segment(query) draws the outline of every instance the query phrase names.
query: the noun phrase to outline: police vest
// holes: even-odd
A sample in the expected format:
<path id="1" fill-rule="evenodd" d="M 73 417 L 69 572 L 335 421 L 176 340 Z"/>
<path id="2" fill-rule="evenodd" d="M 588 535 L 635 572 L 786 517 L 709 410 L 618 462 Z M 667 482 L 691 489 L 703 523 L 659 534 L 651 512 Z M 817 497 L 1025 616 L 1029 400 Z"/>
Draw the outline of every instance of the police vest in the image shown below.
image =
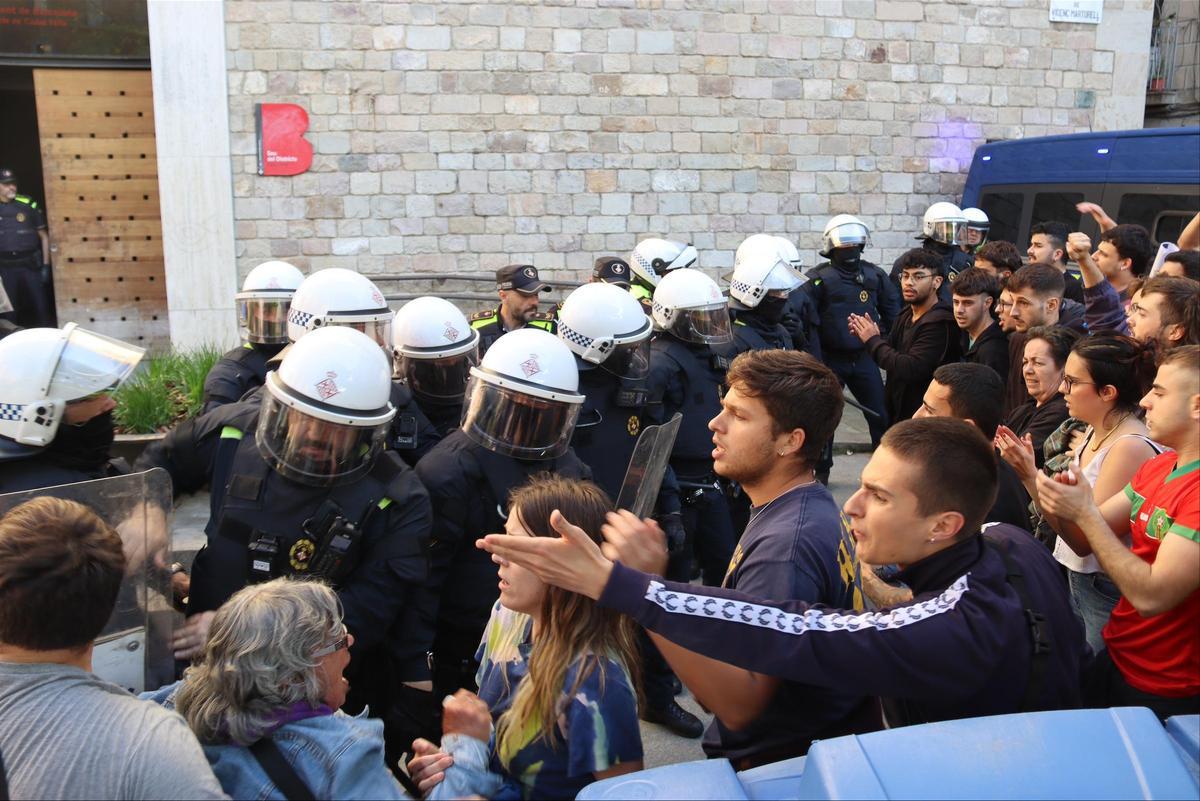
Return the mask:
<path id="1" fill-rule="evenodd" d="M 733 322 L 734 352 L 741 353 L 754 350 L 793 349 L 793 339 L 782 324 L 771 325 L 763 322 L 753 314 L 742 311 Z"/>
<path id="2" fill-rule="evenodd" d="M 18 194 L 11 203 L 0 204 L 0 252 L 36 252 L 40 250 L 41 244 L 37 229 L 37 223 L 40 217 L 37 211 L 37 203 L 28 197 Z"/>
<path id="3" fill-rule="evenodd" d="M 656 356 L 669 360 L 675 372 L 681 375 L 683 386 L 683 401 L 678 410 L 682 416 L 681 424 L 672 453 L 672 461 L 681 460 L 711 464 L 712 434 L 707 425 L 721 410 L 720 389 L 724 382 L 729 359 L 726 351 L 719 352 L 709 347 L 692 347 L 671 336 L 665 335 L 654 338 L 651 348 Z M 692 478 L 694 473 L 684 469 L 676 469 L 681 478 Z"/>
<path id="4" fill-rule="evenodd" d="M 314 487 L 287 480 L 270 467 L 259 453 L 253 436 L 244 437 L 241 429 L 230 426 L 223 428 L 213 470 L 207 545 L 197 554 L 193 569 L 188 614 L 216 609 L 231 595 L 248 584 L 288 575 L 320 577 L 336 587 L 355 569 L 382 531 L 371 523 L 371 516 L 387 508 L 394 500 L 397 478 L 405 471 L 397 455 L 385 451 L 378 456 L 370 472 L 357 480 L 326 487 Z"/>
<path id="5" fill-rule="evenodd" d="M 823 285 L 824 289 L 819 293 L 818 312 L 823 320 L 832 308 L 844 328 L 845 324 L 844 317 L 850 313 L 863 314 L 870 313 L 873 319 L 879 320 L 878 303 L 883 281 L 888 279 L 878 267 L 868 262 L 860 260 L 857 275 L 861 280 L 843 273 L 831 263 L 822 264 L 814 272 L 814 287 Z"/>
<path id="6" fill-rule="evenodd" d="M 587 371 L 581 371 L 579 391 L 585 395 L 585 400 L 570 444 L 580 459 L 592 469 L 594 481 L 615 501 L 618 496 L 635 446 L 644 424 L 643 416 L 647 393 L 644 387 L 632 384 L 626 385 L 618 378 L 598 367 Z"/>
<path id="7" fill-rule="evenodd" d="M 470 326 L 479 331 L 480 335 L 479 353 L 481 358 L 488 348 L 501 336 L 506 332 L 500 320 L 500 309 L 495 308 L 474 313 L 469 319 Z M 538 328 L 551 333 L 556 333 L 556 322 L 552 312 L 538 314 L 524 326 Z"/>
<path id="8" fill-rule="evenodd" d="M 250 390 L 263 385 L 266 373 L 274 367 L 268 365 L 269 360 L 279 352 L 278 347 L 273 350 L 256 347 L 250 343 L 246 343 L 241 347 L 231 350 L 213 365 L 204 382 L 204 397 L 206 411 L 217 405 L 239 401 Z"/>

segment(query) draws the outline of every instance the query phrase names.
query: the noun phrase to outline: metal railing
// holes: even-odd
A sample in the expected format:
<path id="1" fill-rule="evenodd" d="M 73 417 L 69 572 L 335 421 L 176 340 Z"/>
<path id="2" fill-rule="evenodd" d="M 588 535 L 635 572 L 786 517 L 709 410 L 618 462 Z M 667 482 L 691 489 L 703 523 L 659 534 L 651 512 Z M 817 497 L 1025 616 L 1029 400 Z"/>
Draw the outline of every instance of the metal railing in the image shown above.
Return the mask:
<path id="1" fill-rule="evenodd" d="M 497 281 L 493 273 L 403 273 L 401 274 L 371 274 L 367 277 L 377 284 L 386 283 L 400 283 L 423 281 L 431 282 L 435 288 L 428 291 L 414 292 L 384 292 L 385 299 L 392 301 L 406 301 L 432 294 L 447 300 L 468 301 L 474 303 L 497 303 L 497 297 L 495 287 Z M 581 285 L 579 281 L 550 280 L 543 279 L 544 283 L 548 284 L 556 291 L 551 295 L 560 296 Z M 455 288 L 440 288 L 448 282 L 487 285 L 487 291 L 473 291 Z"/>

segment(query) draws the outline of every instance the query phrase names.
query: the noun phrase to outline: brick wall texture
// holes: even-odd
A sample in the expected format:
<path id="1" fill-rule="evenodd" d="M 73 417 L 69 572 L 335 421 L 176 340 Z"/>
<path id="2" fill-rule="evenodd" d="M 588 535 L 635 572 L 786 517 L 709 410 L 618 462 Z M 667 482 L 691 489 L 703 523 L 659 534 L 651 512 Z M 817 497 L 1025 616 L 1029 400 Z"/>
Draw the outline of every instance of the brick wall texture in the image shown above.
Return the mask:
<path id="1" fill-rule="evenodd" d="M 579 278 L 598 254 L 626 254 L 641 237 L 662 235 L 694 242 L 706 268 L 729 268 L 737 244 L 751 232 L 790 234 L 811 265 L 827 217 L 843 212 L 861 215 L 875 230 L 870 258 L 887 263 L 908 246 L 928 203 L 958 197 L 975 147 L 987 140 L 1141 125 L 1152 0 L 1107 1 L 1103 26 L 1048 22 L 1048 0 L 969 0 L 945 3 L 886 0 L 580 0 L 573 2 L 275 2 L 236 0 L 225 4 L 238 260 L 241 274 L 268 257 L 287 258 L 306 270 L 339 265 L 369 273 L 490 271 L 506 263 L 531 260 L 549 277 Z M 254 104 L 293 101 L 309 110 L 315 155 L 310 173 L 288 178 L 256 176 Z"/>

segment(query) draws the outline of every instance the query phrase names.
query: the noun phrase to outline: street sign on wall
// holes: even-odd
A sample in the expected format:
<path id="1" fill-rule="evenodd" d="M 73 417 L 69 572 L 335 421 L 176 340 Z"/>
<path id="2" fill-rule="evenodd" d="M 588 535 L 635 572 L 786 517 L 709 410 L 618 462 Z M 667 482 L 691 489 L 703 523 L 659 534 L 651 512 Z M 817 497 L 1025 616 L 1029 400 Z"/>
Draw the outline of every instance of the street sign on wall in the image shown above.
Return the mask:
<path id="1" fill-rule="evenodd" d="M 256 104 L 257 159 L 259 176 L 287 176 L 300 174 L 308 170 L 312 163 L 313 147 L 303 136 L 308 129 L 309 119 L 306 111 L 297 104 Z"/>
<path id="2" fill-rule="evenodd" d="M 1048 19 L 1052 22 L 1063 22 L 1093 24 L 1101 24 L 1104 0 L 1051 0 Z"/>

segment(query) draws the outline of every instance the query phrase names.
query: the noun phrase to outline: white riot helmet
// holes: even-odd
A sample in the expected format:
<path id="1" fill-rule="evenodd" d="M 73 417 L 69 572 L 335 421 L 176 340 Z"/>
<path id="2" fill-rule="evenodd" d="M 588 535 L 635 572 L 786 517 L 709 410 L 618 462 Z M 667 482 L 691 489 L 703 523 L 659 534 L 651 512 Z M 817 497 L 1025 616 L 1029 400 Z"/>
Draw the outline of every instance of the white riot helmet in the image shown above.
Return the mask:
<path id="1" fill-rule="evenodd" d="M 833 250 L 837 248 L 857 246 L 865 249 L 869 242 L 870 232 L 868 226 L 857 217 L 847 214 L 839 214 L 829 220 L 823 231 L 821 255 L 828 258 Z"/>
<path id="2" fill-rule="evenodd" d="M 254 268 L 247 276 L 243 284 L 242 291 L 235 295 L 235 300 L 241 334 L 246 342 L 261 344 L 284 344 L 288 343 L 287 317 L 293 295 L 304 279 L 304 275 L 296 268 L 286 262 L 276 260 L 265 262 Z"/>
<path id="3" fill-rule="evenodd" d="M 361 274 L 343 268 L 327 268 L 311 274 L 305 278 L 293 297 L 288 317 L 288 337 L 293 343 L 299 341 L 306 333 L 324 326 L 342 326 L 351 327 L 366 334 L 382 348 L 390 360 L 392 349 L 391 327 L 393 316 L 383 295 L 373 282 Z"/>
<path id="4" fill-rule="evenodd" d="M 755 308 L 770 291 L 785 297 L 801 285 L 805 280 L 786 257 L 782 247 L 782 238 L 764 234 L 755 234 L 745 240 L 736 250 L 734 268 L 730 281 L 730 296 L 746 308 Z"/>
<path id="5" fill-rule="evenodd" d="M 600 366 L 619 378 L 636 380 L 645 377 L 649 369 L 651 321 L 645 314 L 639 301 L 617 284 L 589 283 L 579 287 L 568 295 L 558 313 L 557 335 L 570 350 L 586 363 Z"/>
<path id="6" fill-rule="evenodd" d="M 962 212 L 955 204 L 947 202 L 938 202 L 930 206 L 924 214 L 922 232 L 916 239 L 928 239 L 948 245 L 958 244 L 963 238 L 963 229 L 967 221 Z"/>
<path id="7" fill-rule="evenodd" d="M 707 344 L 722 344 L 733 341 L 727 303 L 715 281 L 705 274 L 696 269 L 679 269 L 664 277 L 653 293 L 652 315 L 656 327 L 683 341 Z"/>
<path id="8" fill-rule="evenodd" d="M 419 398 L 436 403 L 462 402 L 471 368 L 478 363 L 479 332 L 471 327 L 462 312 L 449 301 L 434 296 L 424 296 L 408 302 L 396 313 L 393 326 L 393 341 L 397 363 L 397 372 Z"/>
<path id="9" fill-rule="evenodd" d="M 4 376 L 0 390 L 0 458 L 30 455 L 32 448 L 47 447 L 54 439 L 65 414 L 67 403 L 116 389 L 132 372 L 144 354 L 144 349 L 79 327 L 74 323 L 69 323 L 61 329 L 41 328 L 18 330 L 0 341 L 0 375 Z"/>
<path id="10" fill-rule="evenodd" d="M 977 208 L 971 207 L 962 210 L 963 215 L 966 220 L 965 231 L 965 238 L 962 243 L 974 248 L 984 244 L 987 240 L 991 222 L 985 212 Z"/>
<path id="11" fill-rule="evenodd" d="M 632 252 L 629 261 L 632 272 L 652 287 L 656 287 L 665 274 L 671 271 L 692 266 L 698 259 L 697 251 L 691 244 L 658 238 L 650 238 L 638 243 Z"/>
<path id="12" fill-rule="evenodd" d="M 795 244 L 788 237 L 776 235 L 774 238 L 779 242 L 781 253 L 784 258 L 802 279 L 802 283 L 808 279 L 802 273 L 802 260 Z"/>
<path id="13" fill-rule="evenodd" d="M 502 335 L 487 350 L 479 366 L 471 368 L 461 426 L 465 434 L 480 445 L 499 454 L 524 459 L 552 459 L 566 453 L 585 397 L 578 393 L 578 371 L 573 353 L 554 334 L 535 328 L 523 328 Z"/>
<path id="14" fill-rule="evenodd" d="M 354 479 L 369 470 L 377 454 L 384 446 L 387 432 L 395 411 L 389 401 L 392 388 L 390 364 L 380 348 L 364 334 L 345 327 L 333 326 L 315 331 L 290 346 L 278 369 L 267 374 L 256 436 L 257 449 L 270 466 L 285 477 L 307 485 L 326 486 L 345 479 Z"/>

